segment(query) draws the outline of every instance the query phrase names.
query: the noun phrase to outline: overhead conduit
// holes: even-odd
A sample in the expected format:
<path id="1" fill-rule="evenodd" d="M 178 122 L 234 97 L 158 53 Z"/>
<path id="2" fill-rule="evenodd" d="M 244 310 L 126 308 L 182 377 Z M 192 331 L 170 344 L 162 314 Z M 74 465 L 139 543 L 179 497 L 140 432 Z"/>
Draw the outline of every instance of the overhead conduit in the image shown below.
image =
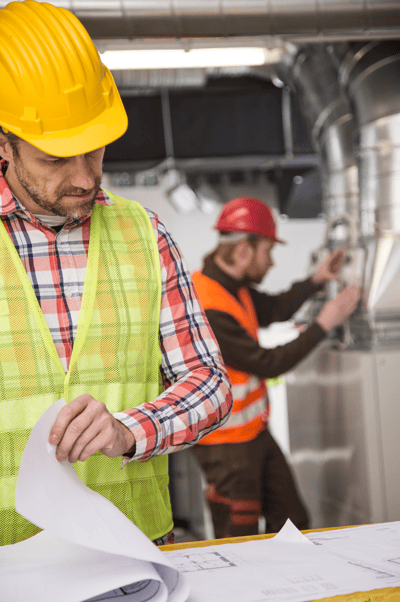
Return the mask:
<path id="1" fill-rule="evenodd" d="M 275 36 L 301 37 L 322 41 L 328 39 L 361 38 L 365 36 L 376 38 L 392 36 L 399 37 L 400 13 L 400 4 L 391 0 L 290 0 L 107 0 L 53 0 L 54 4 L 69 9 L 80 19 L 93 38 L 194 37 Z M 4 7 L 9 1 L 0 0 L 0 7 Z"/>

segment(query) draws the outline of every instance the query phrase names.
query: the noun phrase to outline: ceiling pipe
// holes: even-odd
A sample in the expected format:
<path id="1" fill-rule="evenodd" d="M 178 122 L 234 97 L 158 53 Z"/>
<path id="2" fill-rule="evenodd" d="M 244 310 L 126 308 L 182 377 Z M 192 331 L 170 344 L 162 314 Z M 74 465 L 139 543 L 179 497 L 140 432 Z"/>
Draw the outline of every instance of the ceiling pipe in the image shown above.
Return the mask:
<path id="1" fill-rule="evenodd" d="M 400 3 L 392 0 L 307 0 L 194 0 L 90 0 L 53 0 L 54 4 L 67 8 L 80 19 L 93 38 L 194 37 L 277 36 L 302 37 L 318 42 L 336 39 L 342 39 L 346 36 L 356 39 L 368 36 L 376 39 L 382 36 L 400 37 Z M 4 7 L 9 1 L 1 0 L 0 7 Z"/>

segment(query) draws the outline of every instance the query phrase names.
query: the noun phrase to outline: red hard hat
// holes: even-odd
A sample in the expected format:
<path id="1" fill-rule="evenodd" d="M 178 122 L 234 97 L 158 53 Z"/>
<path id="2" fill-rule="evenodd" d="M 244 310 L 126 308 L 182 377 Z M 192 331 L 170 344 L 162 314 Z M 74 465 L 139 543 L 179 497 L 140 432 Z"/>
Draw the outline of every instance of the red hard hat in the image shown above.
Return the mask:
<path id="1" fill-rule="evenodd" d="M 249 197 L 239 197 L 229 201 L 224 207 L 215 226 L 216 230 L 227 232 L 239 232 L 250 233 L 272 239 L 277 242 L 282 243 L 285 242 L 276 237 L 276 226 L 273 214 L 271 208 L 266 204 L 258 199 Z"/>

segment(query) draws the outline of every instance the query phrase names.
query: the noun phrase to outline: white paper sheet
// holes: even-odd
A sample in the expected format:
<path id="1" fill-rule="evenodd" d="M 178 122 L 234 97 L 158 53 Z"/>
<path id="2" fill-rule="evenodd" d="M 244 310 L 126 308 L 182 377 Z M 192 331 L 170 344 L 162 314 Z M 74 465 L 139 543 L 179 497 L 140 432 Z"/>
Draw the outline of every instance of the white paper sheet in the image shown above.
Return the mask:
<path id="1" fill-rule="evenodd" d="M 225 600 L 232 602 L 305 602 L 322 598 L 400 585 L 400 575 L 384 579 L 379 571 L 365 571 L 364 565 L 358 562 L 359 550 L 354 549 L 350 559 L 340 557 L 342 547 L 338 540 L 335 553 L 327 549 L 334 539 L 327 539 L 324 545 L 315 545 L 315 541 L 320 537 L 334 538 L 338 533 L 342 533 L 341 540 L 346 547 L 351 537 L 345 538 L 344 530 L 311 534 L 309 538 L 301 534 L 289 520 L 279 534 L 272 539 L 195 548 L 166 552 L 170 559 L 181 572 L 185 573 L 191 584 L 191 593 L 187 602 L 214 602 Z M 380 531 L 380 552 L 386 557 L 395 558 L 394 549 L 397 534 L 400 530 L 400 523 L 396 523 L 398 532 L 393 527 L 391 537 L 392 544 L 386 544 Z M 365 533 L 362 545 L 364 556 L 368 555 L 373 538 L 371 533 Z M 373 560 L 370 556 L 369 567 L 373 566 Z M 400 545 L 396 551 L 400 552 Z"/>
<path id="2" fill-rule="evenodd" d="M 128 595 L 123 592 L 125 602 L 151 600 L 155 602 L 184 602 L 188 594 L 188 585 L 185 579 L 170 563 L 168 559 L 148 538 L 107 499 L 86 487 L 79 478 L 68 461 L 60 462 L 55 459 L 55 447 L 48 444 L 49 432 L 61 407 L 66 403 L 60 399 L 44 413 L 33 429 L 22 458 L 18 478 L 16 498 L 16 507 L 18 512 L 45 531 L 27 540 L 11 546 L 0 547 L 0 602 L 81 602 L 87 599 L 135 582 L 141 582 L 135 594 Z M 115 591 L 115 596 L 107 599 L 117 599 L 123 594 Z"/>
<path id="3" fill-rule="evenodd" d="M 17 511 L 45 530 L 30 539 L 11 546 L 0 547 L 0 602 L 105 602 L 222 602 L 305 602 L 331 596 L 400 585 L 400 523 L 390 523 L 302 535 L 289 521 L 277 536 L 271 539 L 162 552 L 110 502 L 83 484 L 68 461 L 58 462 L 55 457 L 55 448 L 47 444 L 50 429 L 64 401 L 60 400 L 44 413 L 33 430 L 22 459 L 17 486 Z"/>
<path id="4" fill-rule="evenodd" d="M 375 588 L 398 586 L 400 575 L 400 522 L 366 525 L 350 528 L 307 534 L 307 539 L 317 546 L 333 555 L 345 560 L 349 565 L 358 567 L 368 579 L 372 581 Z"/>

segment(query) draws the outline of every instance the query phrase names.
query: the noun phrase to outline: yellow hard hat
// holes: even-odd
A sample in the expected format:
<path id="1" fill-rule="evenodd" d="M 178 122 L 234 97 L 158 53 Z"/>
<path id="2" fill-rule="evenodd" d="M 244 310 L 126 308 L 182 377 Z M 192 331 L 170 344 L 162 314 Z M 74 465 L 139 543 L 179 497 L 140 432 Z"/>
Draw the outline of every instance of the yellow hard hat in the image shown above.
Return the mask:
<path id="1" fill-rule="evenodd" d="M 82 24 L 71 12 L 44 2 L 26 0 L 22 2 L 12 2 L 0 11 L 0 126 L 49 154 L 62 157 L 83 154 L 104 146 L 119 138 L 127 129 L 127 116 L 118 91 L 110 71 L 102 64 L 97 50 Z"/>

